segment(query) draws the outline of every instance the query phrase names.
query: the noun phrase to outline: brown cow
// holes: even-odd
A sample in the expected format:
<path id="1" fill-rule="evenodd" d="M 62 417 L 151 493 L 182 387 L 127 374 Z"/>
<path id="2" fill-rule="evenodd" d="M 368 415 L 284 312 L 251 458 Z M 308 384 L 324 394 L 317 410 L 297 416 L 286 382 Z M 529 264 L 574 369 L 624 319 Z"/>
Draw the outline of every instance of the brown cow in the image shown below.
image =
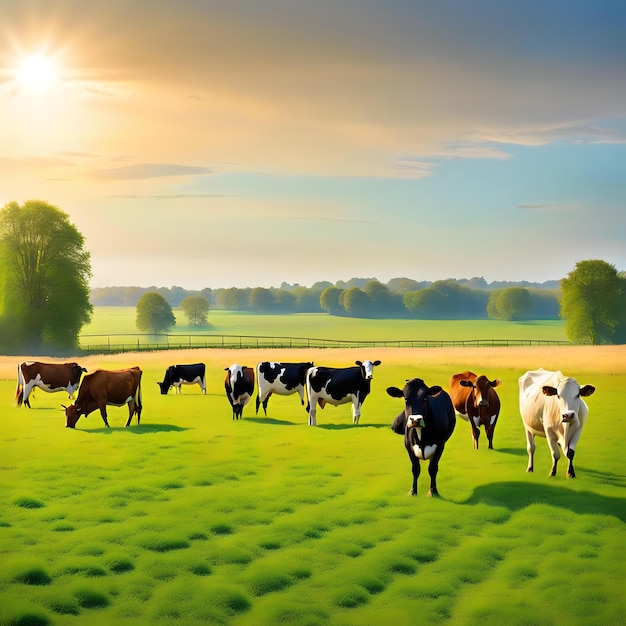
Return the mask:
<path id="1" fill-rule="evenodd" d="M 84 377 L 75 404 L 65 408 L 66 416 L 66 427 L 74 428 L 81 414 L 87 416 L 99 407 L 101 415 L 106 427 L 109 427 L 106 409 L 107 405 L 118 406 L 129 405 L 129 416 L 125 426 L 130 426 L 133 415 L 137 414 L 137 424 L 139 425 L 142 408 L 141 395 L 141 382 L 142 372 L 139 366 L 127 369 L 114 371 L 98 370 Z"/>
<path id="2" fill-rule="evenodd" d="M 495 388 L 502 382 L 499 378 L 491 381 L 484 375 L 478 376 L 469 370 L 465 372 L 453 375 L 450 380 L 450 395 L 456 412 L 471 425 L 474 449 L 478 449 L 478 442 L 480 434 L 479 426 L 484 426 L 490 449 L 493 449 L 493 437 L 500 410 L 500 401 Z"/>
<path id="3" fill-rule="evenodd" d="M 54 364 L 38 362 L 23 362 L 18 365 L 17 384 L 15 399 L 16 406 L 24 405 L 31 409 L 29 397 L 35 387 L 39 387 L 42 391 L 51 392 L 66 391 L 71 400 L 79 385 L 82 374 L 88 371 L 75 362 Z"/>

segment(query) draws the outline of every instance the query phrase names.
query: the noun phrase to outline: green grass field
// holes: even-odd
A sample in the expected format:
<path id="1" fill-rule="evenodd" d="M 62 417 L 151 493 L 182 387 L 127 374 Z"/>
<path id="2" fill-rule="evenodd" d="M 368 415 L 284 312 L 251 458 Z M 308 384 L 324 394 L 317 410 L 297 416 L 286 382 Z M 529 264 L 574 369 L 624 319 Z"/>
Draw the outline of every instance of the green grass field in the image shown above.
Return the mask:
<path id="1" fill-rule="evenodd" d="M 108 430 L 97 412 L 79 420 L 76 430 L 65 429 L 60 403 L 67 403 L 67 395 L 36 392 L 32 410 L 13 408 L 15 358 L 0 357 L 0 393 L 4 425 L 0 438 L 0 624 L 156 624 L 185 626 L 199 624 L 433 624 L 618 625 L 626 620 L 625 600 L 624 407 L 626 400 L 626 348 L 600 347 L 381 349 L 372 354 L 357 350 L 218 350 L 93 356 L 83 360 L 88 370 L 139 365 L 143 368 L 143 423 L 124 429 L 127 409 L 110 407 Z M 494 440 L 495 450 L 487 450 L 483 434 L 480 450 L 473 450 L 469 425 L 460 418 L 442 459 L 438 482 L 441 499 L 427 499 L 428 473 L 423 467 L 418 496 L 407 496 L 411 481 L 410 464 L 401 438 L 388 428 L 402 405 L 383 391 L 413 375 L 446 387 L 449 376 L 468 367 L 504 380 L 498 389 L 503 407 Z M 313 360 L 319 365 L 351 365 L 355 359 L 382 358 L 358 426 L 352 426 L 349 405 L 318 410 L 318 428 L 310 427 L 297 397 L 271 397 L 267 416 L 255 416 L 252 404 L 245 408 L 243 421 L 233 422 L 223 387 L 224 368 L 235 361 L 248 365 L 265 360 Z M 545 439 L 538 440 L 534 474 L 526 474 L 525 439 L 517 407 L 517 379 L 525 370 L 542 366 L 561 369 L 598 389 L 588 400 L 591 413 L 576 454 L 577 479 L 566 479 L 563 460 L 556 477 L 548 478 L 551 461 Z M 208 393 L 201 396 L 198 387 L 184 387 L 182 396 L 160 396 L 156 383 L 170 362 L 206 362 Z"/>
<path id="2" fill-rule="evenodd" d="M 178 325 L 169 331 L 173 334 L 208 334 L 280 337 L 299 337 L 338 340 L 437 340 L 450 341 L 507 339 L 512 340 L 536 340 L 567 341 L 562 320 L 549 320 L 514 322 L 490 320 L 449 321 L 435 320 L 373 319 L 346 318 L 321 314 L 267 315 L 216 310 L 210 312 L 207 326 L 193 328 L 186 325 L 186 318 L 180 309 L 174 309 Z M 135 324 L 136 312 L 134 307 L 96 307 L 92 322 L 82 330 L 83 345 L 97 341 L 87 335 L 126 335 L 126 339 L 139 332 Z"/>

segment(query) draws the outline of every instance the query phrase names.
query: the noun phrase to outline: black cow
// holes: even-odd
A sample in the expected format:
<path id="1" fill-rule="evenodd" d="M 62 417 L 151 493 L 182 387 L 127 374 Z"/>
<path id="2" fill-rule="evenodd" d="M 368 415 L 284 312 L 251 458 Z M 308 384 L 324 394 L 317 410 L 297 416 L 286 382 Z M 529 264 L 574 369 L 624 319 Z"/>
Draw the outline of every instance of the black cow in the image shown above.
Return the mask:
<path id="1" fill-rule="evenodd" d="M 182 394 L 182 384 L 199 384 L 202 394 L 206 394 L 206 383 L 205 370 L 206 368 L 204 363 L 197 363 L 186 365 L 172 365 L 167 368 L 162 382 L 157 382 L 163 395 L 167 394 L 171 386 L 174 386 L 177 394 Z"/>
<path id="2" fill-rule="evenodd" d="M 306 385 L 308 401 L 307 408 L 309 415 L 309 425 L 316 425 L 316 409 L 317 403 L 322 408 L 328 403 L 336 406 L 352 402 L 352 409 L 353 423 L 358 424 L 362 405 L 370 391 L 371 381 L 373 377 L 373 368 L 381 364 L 380 360 L 373 361 L 367 360 L 363 362 L 356 360 L 356 367 L 341 368 L 319 367 L 314 367 L 308 370 L 306 376 Z"/>
<path id="3" fill-rule="evenodd" d="M 265 361 L 257 364 L 257 378 L 258 394 L 256 400 L 256 414 L 262 404 L 265 415 L 267 415 L 267 405 L 272 392 L 281 395 L 291 395 L 297 392 L 300 397 L 302 406 L 304 403 L 304 392 L 306 371 L 315 365 L 311 362 L 296 363 L 272 362 Z"/>
<path id="4" fill-rule="evenodd" d="M 417 481 L 420 474 L 420 460 L 430 460 L 428 471 L 430 476 L 430 488 L 427 496 L 439 496 L 436 481 L 439 463 L 444 450 L 445 444 L 452 434 L 456 424 L 455 410 L 449 395 L 439 386 L 428 387 L 422 379 L 414 378 L 408 381 L 402 389 L 391 387 L 387 388 L 387 392 L 391 397 L 405 398 L 405 408 L 395 419 L 391 427 L 394 432 L 404 435 L 405 446 L 412 464 L 413 482 L 409 495 L 417 495 Z"/>
<path id="5" fill-rule="evenodd" d="M 254 371 L 251 367 L 234 364 L 229 367 L 225 368 L 226 373 L 225 384 L 226 394 L 233 410 L 233 419 L 237 419 L 242 418 L 243 409 L 248 403 L 253 395 L 255 378 Z"/>

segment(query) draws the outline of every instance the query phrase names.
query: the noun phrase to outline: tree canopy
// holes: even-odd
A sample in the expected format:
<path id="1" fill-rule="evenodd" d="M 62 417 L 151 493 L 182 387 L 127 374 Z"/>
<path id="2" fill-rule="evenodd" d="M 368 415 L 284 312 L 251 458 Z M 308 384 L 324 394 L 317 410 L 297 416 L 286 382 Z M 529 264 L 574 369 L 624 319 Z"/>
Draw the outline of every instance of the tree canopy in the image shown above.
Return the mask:
<path id="1" fill-rule="evenodd" d="M 180 302 L 180 307 L 187 318 L 190 325 L 195 326 L 206 324 L 210 306 L 208 300 L 202 296 L 187 296 Z"/>
<path id="2" fill-rule="evenodd" d="M 143 295 L 138 302 L 136 308 L 136 325 L 138 329 L 146 332 L 150 331 L 154 334 L 166 331 L 176 324 L 176 320 L 171 307 L 163 295 L 155 292 L 148 292 Z"/>
<path id="3" fill-rule="evenodd" d="M 605 344 L 614 342 L 623 336 L 626 323 L 623 315 L 625 310 L 624 303 L 626 296 L 626 280 L 620 277 L 614 266 L 602 260 L 585 260 L 577 263 L 574 269 L 562 281 L 561 317 L 566 321 L 565 330 L 568 337 L 573 343 Z"/>
<path id="4" fill-rule="evenodd" d="M 93 309 L 89 299 L 89 279 L 91 275 L 90 254 L 84 248 L 84 237 L 69 220 L 69 216 L 60 209 L 44 201 L 30 200 L 21 205 L 16 202 L 9 202 L 0 212 L 0 317 L 5 334 L 0 340 L 6 349 L 17 349 L 38 353 L 43 349 L 64 352 L 77 348 L 80 329 L 90 321 Z"/>

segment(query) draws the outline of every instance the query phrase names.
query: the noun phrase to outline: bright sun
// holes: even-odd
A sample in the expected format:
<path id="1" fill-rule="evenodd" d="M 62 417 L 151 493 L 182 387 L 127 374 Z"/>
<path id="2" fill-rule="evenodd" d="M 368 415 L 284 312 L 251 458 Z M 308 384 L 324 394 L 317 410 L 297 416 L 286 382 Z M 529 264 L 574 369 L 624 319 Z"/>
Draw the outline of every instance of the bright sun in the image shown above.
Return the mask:
<path id="1" fill-rule="evenodd" d="M 32 94 L 41 94 L 47 91 L 54 86 L 58 79 L 58 70 L 53 60 L 48 56 L 41 54 L 32 54 L 24 58 L 17 69 L 17 79 L 23 91 Z"/>

